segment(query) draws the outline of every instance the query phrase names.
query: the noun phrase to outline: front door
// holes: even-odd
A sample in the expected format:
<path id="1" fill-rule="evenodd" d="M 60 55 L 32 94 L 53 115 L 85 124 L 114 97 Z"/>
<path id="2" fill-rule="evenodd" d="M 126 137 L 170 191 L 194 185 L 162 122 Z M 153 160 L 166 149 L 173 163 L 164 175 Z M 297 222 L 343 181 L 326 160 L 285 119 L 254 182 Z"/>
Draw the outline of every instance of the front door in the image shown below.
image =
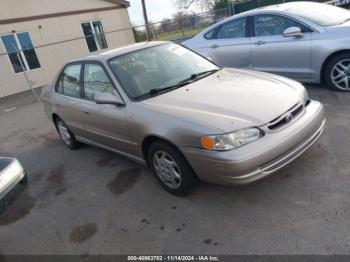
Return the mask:
<path id="1" fill-rule="evenodd" d="M 86 62 L 84 66 L 83 72 L 83 91 L 81 107 L 83 114 L 82 122 L 85 130 L 84 137 L 94 143 L 130 154 L 135 154 L 135 145 L 131 140 L 126 113 L 127 107 L 123 106 L 95 104 L 94 97 L 97 93 L 107 92 L 114 95 L 119 96 L 119 95 L 101 63 Z"/>
<path id="2" fill-rule="evenodd" d="M 232 20 L 219 26 L 217 30 L 213 31 L 212 39 L 206 41 L 208 45 L 208 51 L 209 55 L 215 63 L 222 67 L 234 67 L 238 68 L 243 67 L 249 67 L 251 62 L 250 43 L 250 38 L 246 35 L 247 17 Z"/>
<path id="3" fill-rule="evenodd" d="M 251 38 L 252 62 L 252 68 L 256 70 L 269 72 L 282 75 L 299 80 L 307 80 L 311 78 L 311 66 L 312 30 L 292 19 L 282 16 L 270 14 L 266 14 L 262 15 L 253 16 L 253 35 Z M 290 27 L 297 27 L 302 28 L 303 36 L 299 37 L 284 37 L 283 32 Z"/>

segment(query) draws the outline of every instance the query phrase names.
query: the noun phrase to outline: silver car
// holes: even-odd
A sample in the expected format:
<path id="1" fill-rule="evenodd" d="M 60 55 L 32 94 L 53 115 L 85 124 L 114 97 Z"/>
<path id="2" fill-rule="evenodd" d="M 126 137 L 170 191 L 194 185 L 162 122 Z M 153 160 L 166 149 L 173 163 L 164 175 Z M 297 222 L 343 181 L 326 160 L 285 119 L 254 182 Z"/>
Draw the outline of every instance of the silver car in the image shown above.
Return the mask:
<path id="1" fill-rule="evenodd" d="M 335 91 L 350 91 L 350 11 L 345 9 L 324 4 L 309 2 L 292 2 L 253 10 L 229 18 L 211 26 L 191 39 L 182 43 L 187 47 L 206 57 L 211 58 L 217 65 L 225 67 L 244 67 L 286 76 L 303 82 L 314 83 L 326 82 Z"/>
<path id="2" fill-rule="evenodd" d="M 325 126 L 324 108 L 320 103 L 309 99 L 305 88 L 298 82 L 279 76 L 245 70 L 220 68 L 208 60 L 181 46 L 166 42 L 149 42 L 126 47 L 72 61 L 65 65 L 51 86 L 44 89 L 42 95 L 46 113 L 55 125 L 62 140 L 69 148 L 75 149 L 82 143 L 98 146 L 126 156 L 142 164 L 149 165 L 164 188 L 172 193 L 180 195 L 187 193 L 195 184 L 198 179 L 219 184 L 246 184 L 267 176 L 289 163 L 301 154 L 319 138 Z"/>
<path id="3" fill-rule="evenodd" d="M 27 181 L 27 177 L 25 172 L 21 164 L 16 158 L 4 157 L 0 157 L 0 199 L 1 199 L 9 192 L 19 183 L 24 183 Z"/>

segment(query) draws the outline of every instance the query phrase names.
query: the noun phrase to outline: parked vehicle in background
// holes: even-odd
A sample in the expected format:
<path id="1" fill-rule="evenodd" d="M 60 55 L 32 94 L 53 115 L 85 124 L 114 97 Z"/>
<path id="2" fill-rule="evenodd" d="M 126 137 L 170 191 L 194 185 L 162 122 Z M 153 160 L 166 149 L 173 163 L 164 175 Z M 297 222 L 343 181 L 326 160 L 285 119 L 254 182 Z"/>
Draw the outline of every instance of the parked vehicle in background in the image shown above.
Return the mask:
<path id="1" fill-rule="evenodd" d="M 2 198 L 12 189 L 19 183 L 24 182 L 26 182 L 26 175 L 24 170 L 21 164 L 17 159 L 8 157 L 0 157 L 0 199 Z"/>
<path id="2" fill-rule="evenodd" d="M 167 42 L 149 42 L 130 46 L 72 61 L 66 64 L 54 81 L 53 86 L 43 89 L 42 96 L 47 115 L 53 121 L 62 140 L 69 148 L 74 149 L 82 142 L 107 149 L 119 153 L 140 163 L 149 165 L 164 188 L 172 193 L 180 195 L 187 193 L 194 186 L 197 179 L 220 184 L 246 184 L 270 175 L 296 158 L 314 143 L 320 136 L 325 126 L 323 106 L 318 102 L 310 100 L 304 87 L 296 81 L 265 73 L 235 69 L 223 69 L 186 48 Z"/>
<path id="3" fill-rule="evenodd" d="M 325 4 L 310 2 L 291 2 L 289 3 L 259 8 L 231 17 L 211 26 L 194 37 L 182 43 L 185 46 L 206 57 L 211 58 L 217 65 L 225 67 L 248 67 L 256 70 L 269 72 L 289 77 L 304 82 L 318 83 L 325 81 L 335 91 L 350 91 L 350 11 L 345 9 Z"/>

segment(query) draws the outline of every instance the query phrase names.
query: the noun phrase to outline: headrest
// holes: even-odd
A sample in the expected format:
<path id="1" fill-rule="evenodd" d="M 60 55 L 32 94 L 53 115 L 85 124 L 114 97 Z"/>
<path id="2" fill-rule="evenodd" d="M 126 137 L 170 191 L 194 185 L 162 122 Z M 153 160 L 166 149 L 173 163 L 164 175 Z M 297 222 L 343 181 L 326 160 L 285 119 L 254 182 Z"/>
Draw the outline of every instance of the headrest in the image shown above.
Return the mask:
<path id="1" fill-rule="evenodd" d="M 147 67 L 145 63 L 140 61 L 137 61 L 130 64 L 130 70 L 131 74 L 136 75 L 142 74 L 146 72 L 147 72 Z"/>

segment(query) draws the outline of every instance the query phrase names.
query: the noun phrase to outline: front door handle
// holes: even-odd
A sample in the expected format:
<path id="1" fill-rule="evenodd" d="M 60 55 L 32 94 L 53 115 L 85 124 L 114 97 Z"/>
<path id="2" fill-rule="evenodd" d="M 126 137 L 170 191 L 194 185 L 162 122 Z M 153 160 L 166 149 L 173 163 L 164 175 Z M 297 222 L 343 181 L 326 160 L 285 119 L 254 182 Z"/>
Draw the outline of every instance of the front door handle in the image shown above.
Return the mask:
<path id="1" fill-rule="evenodd" d="M 210 46 L 210 48 L 215 49 L 219 47 L 219 45 L 214 44 Z"/>
<path id="2" fill-rule="evenodd" d="M 264 41 L 257 41 L 259 42 L 255 42 L 254 44 L 259 46 L 262 45 L 266 44 L 266 42 Z"/>
<path id="3" fill-rule="evenodd" d="M 88 115 L 89 114 L 91 113 L 88 111 L 82 110 L 83 113 Z"/>

